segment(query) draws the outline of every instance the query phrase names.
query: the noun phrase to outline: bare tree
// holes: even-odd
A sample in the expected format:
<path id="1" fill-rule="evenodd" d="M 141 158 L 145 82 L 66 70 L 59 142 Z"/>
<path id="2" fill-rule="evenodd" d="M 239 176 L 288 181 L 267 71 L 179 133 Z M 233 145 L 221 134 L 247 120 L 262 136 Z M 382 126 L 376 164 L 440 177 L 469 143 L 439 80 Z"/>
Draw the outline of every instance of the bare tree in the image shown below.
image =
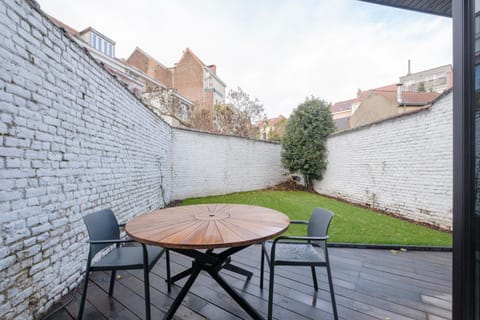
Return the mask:
<path id="1" fill-rule="evenodd" d="M 150 106 L 152 110 L 170 123 L 175 126 L 181 126 L 191 128 L 192 124 L 189 118 L 191 117 L 193 106 L 188 106 L 180 101 L 181 100 L 176 93 L 176 89 L 170 89 L 158 86 L 150 86 L 141 96 L 142 101 L 149 106 Z"/>
<path id="2" fill-rule="evenodd" d="M 213 122 L 213 116 L 212 112 L 206 109 L 195 108 L 195 110 L 190 118 L 189 122 L 192 128 L 204 131 L 211 132 L 217 132 L 214 127 Z"/>
<path id="3" fill-rule="evenodd" d="M 216 105 L 214 108 L 213 120 L 215 131 L 219 133 L 234 135 L 252 138 L 256 138 L 258 135 L 258 128 L 253 124 L 266 118 L 263 105 L 259 101 L 257 97 L 253 99 L 239 87 L 235 90 L 230 90 L 227 97 L 227 103 L 222 105 Z"/>
<path id="4" fill-rule="evenodd" d="M 142 94 L 141 98 L 154 111 L 173 125 L 196 129 L 209 132 L 247 137 L 252 138 L 256 138 L 258 134 L 258 128 L 253 124 L 261 120 L 266 119 L 263 106 L 257 98 L 253 99 L 239 87 L 235 90 L 230 90 L 227 99 L 227 103 L 216 105 L 211 109 L 199 108 L 195 106 L 191 106 L 190 110 L 185 110 L 185 106 L 181 101 L 174 89 L 169 89 L 158 86 L 152 86 L 147 88 L 146 92 Z"/>
<path id="5" fill-rule="evenodd" d="M 245 92 L 239 87 L 235 90 L 230 90 L 227 97 L 227 104 L 232 106 L 241 113 L 245 114 L 245 117 L 249 118 L 251 122 L 255 123 L 266 119 L 266 115 L 264 109 L 263 104 L 261 104 L 258 98 L 251 98 L 249 94 Z"/>

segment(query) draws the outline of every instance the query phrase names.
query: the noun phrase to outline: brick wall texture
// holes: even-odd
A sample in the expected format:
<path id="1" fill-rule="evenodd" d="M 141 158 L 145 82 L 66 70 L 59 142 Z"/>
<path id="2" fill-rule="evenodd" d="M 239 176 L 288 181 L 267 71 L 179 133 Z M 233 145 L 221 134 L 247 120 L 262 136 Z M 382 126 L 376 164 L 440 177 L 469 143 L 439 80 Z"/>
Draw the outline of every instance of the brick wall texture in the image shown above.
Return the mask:
<path id="1" fill-rule="evenodd" d="M 315 189 L 320 193 L 340 198 L 397 214 L 407 218 L 426 222 L 446 228 L 452 228 L 452 141 L 453 137 L 452 124 L 452 94 L 450 93 L 440 99 L 429 109 L 412 114 L 395 118 L 335 135 L 328 139 L 328 166 L 323 181 L 315 183 Z"/>
<path id="2" fill-rule="evenodd" d="M 138 68 L 152 78 L 157 80 L 166 86 L 170 88 L 172 87 L 172 72 L 167 68 L 148 56 L 143 52 L 137 48 L 131 55 L 127 60 L 127 63 L 133 65 Z"/>
<path id="3" fill-rule="evenodd" d="M 81 218 L 84 214 L 111 206 L 121 222 L 168 203 L 171 180 L 170 170 L 171 128 L 150 111 L 116 80 L 47 19 L 24 1 L 7 0 L 0 2 L 0 135 L 0 319 L 31 318 L 49 307 L 51 303 L 78 283 L 85 265 L 86 252 L 86 231 Z"/>
<path id="4" fill-rule="evenodd" d="M 178 90 L 179 93 L 192 101 L 201 109 L 205 108 L 210 109 L 213 107 L 213 94 L 204 91 L 204 67 L 200 61 L 196 58 L 194 56 L 188 48 L 184 53 L 182 57 L 173 70 L 174 73 L 173 78 L 173 87 Z"/>
<path id="5" fill-rule="evenodd" d="M 20 0 L 3 0 L 0 4 L 0 319 L 36 319 L 62 296 L 78 285 L 84 272 L 88 248 L 86 243 L 87 235 L 82 219 L 83 215 L 105 208 L 112 208 L 121 223 L 138 215 L 162 207 L 172 199 L 172 189 L 176 198 L 219 192 L 227 187 L 223 180 L 227 178 L 229 192 L 265 187 L 261 179 L 269 184 L 279 180 L 281 172 L 268 169 L 273 178 L 267 178 L 265 174 L 251 173 L 254 183 L 244 177 L 248 174 L 236 175 L 231 170 L 244 166 L 257 166 L 259 171 L 265 168 L 279 168 L 279 145 L 234 138 L 186 132 L 175 133 L 175 140 L 188 145 L 172 149 L 172 129 L 144 105 L 100 65 L 29 2 Z M 211 156 L 218 155 L 204 170 L 203 165 L 209 164 L 209 160 L 198 156 L 206 150 L 211 150 Z M 172 185 L 173 172 L 183 179 Z M 207 179 L 205 183 L 198 184 L 200 178 Z M 172 165 L 172 156 L 178 163 Z M 178 169 L 179 164 L 188 168 Z M 247 152 L 256 152 L 251 157 Z M 191 138 L 181 140 L 179 136 Z M 188 147 L 189 142 L 197 145 Z M 205 144 L 216 143 L 213 147 Z"/>
<path id="6" fill-rule="evenodd" d="M 173 166 L 172 175 L 172 199 L 183 199 L 189 197 L 195 197 L 224 194 L 235 192 L 260 189 L 278 184 L 286 180 L 281 166 L 280 157 L 281 145 L 274 143 L 270 143 L 237 137 L 227 137 L 173 128 L 172 159 Z"/>

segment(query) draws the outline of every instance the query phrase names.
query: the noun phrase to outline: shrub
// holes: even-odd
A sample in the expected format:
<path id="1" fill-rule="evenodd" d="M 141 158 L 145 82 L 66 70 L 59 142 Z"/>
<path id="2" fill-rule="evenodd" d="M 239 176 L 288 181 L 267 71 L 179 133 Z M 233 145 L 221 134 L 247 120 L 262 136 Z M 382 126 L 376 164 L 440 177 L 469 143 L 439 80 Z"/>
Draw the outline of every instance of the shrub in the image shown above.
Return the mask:
<path id="1" fill-rule="evenodd" d="M 313 190 L 313 180 L 318 179 L 322 179 L 327 164 L 326 157 L 327 153 L 326 144 L 327 137 L 336 129 L 327 102 L 311 96 L 294 110 L 287 123 L 285 130 L 285 134 L 282 140 L 282 165 L 291 173 L 299 173 L 303 175 L 307 189 Z"/>

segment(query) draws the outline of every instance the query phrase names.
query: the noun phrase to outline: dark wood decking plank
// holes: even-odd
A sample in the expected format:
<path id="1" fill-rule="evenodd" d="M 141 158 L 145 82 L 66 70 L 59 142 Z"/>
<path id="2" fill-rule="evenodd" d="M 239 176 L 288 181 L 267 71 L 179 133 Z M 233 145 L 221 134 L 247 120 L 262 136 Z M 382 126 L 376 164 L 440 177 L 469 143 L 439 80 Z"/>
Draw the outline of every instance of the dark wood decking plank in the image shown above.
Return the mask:
<path id="1" fill-rule="evenodd" d="M 434 319 L 451 319 L 451 253 L 441 252 L 399 252 L 395 254 L 386 250 L 331 248 L 330 253 L 338 312 L 341 319 L 371 320 L 376 319 L 427 319 L 427 315 Z M 333 319 L 330 301 L 329 288 L 324 268 L 316 268 L 320 289 L 316 293 L 313 287 L 309 268 L 278 267 L 275 275 L 274 318 L 279 319 Z M 107 294 L 109 277 L 108 273 L 92 276 L 93 280 L 88 293 L 84 319 L 136 319 L 144 317 L 143 282 L 143 271 L 130 271 L 121 273 L 121 279 L 117 281 L 113 299 L 109 299 Z M 202 272 L 176 314 L 176 319 L 226 319 L 230 320 L 249 319 L 248 315 L 238 306 L 208 274 Z M 244 276 L 224 270 L 220 273 L 224 279 L 265 316 L 267 309 L 269 271 L 266 265 L 264 289 L 259 289 L 260 265 L 260 246 L 255 245 L 232 256 L 233 263 L 254 273 L 251 280 L 247 282 Z M 156 265 L 150 274 L 152 309 L 152 318 L 161 318 L 178 293 L 185 280 L 180 280 L 171 293 L 167 293 L 165 266 L 164 256 Z M 191 258 L 171 252 L 172 275 L 191 266 Z M 66 308 L 67 313 L 60 314 L 70 319 L 75 317 L 78 310 L 79 294 Z"/>
<path id="2" fill-rule="evenodd" d="M 210 284 L 206 285 L 202 285 L 202 275 L 200 275 L 187 295 L 182 306 L 187 306 L 202 316 L 208 318 L 214 318 L 218 317 L 224 319 L 239 319 L 238 315 L 246 317 L 248 315 L 233 302 L 234 305 L 228 303 L 227 299 L 231 299 L 226 293 L 220 292 L 222 290 L 219 286 L 217 290 L 212 289 Z M 151 287 L 156 289 L 163 288 L 166 284 L 165 278 L 159 277 L 157 273 L 151 273 L 150 279 Z M 169 295 L 171 299 L 170 303 L 164 307 L 165 311 L 167 310 L 173 300 L 179 293 L 184 281 L 184 280 L 178 282 L 182 285 L 172 285 L 172 291 Z M 177 268 L 177 264 L 172 260 L 172 269 L 174 273 L 185 269 Z M 136 277 L 141 278 L 142 276 L 141 272 L 129 272 Z M 221 300 L 222 295 L 226 296 Z"/>
<path id="3" fill-rule="evenodd" d="M 141 296 L 137 290 L 135 290 L 137 286 L 132 281 L 132 279 L 126 279 L 129 280 L 128 286 L 124 285 L 124 281 L 116 280 L 114 294 L 113 293 L 114 298 L 130 311 L 142 319 L 146 319 L 145 306 L 145 302 L 143 292 L 143 281 L 140 285 L 142 293 Z M 108 296 L 109 281 L 110 277 L 109 273 L 98 272 L 94 272 L 91 277 L 92 281 L 103 290 L 104 294 Z M 152 303 L 151 304 L 151 312 L 152 318 L 163 318 L 164 313 L 159 310 L 156 303 Z M 124 279 L 126 276 L 126 272 L 118 272 L 118 276 Z M 151 291 L 151 300 L 153 301 L 153 296 Z"/>
<path id="4" fill-rule="evenodd" d="M 83 281 L 79 288 L 72 293 L 73 299 L 65 308 L 69 315 L 76 319 L 78 314 L 79 306 L 82 292 L 83 288 Z M 88 298 L 85 304 L 83 316 L 84 319 L 100 320 L 104 320 L 107 318 L 103 314 L 98 311 L 94 306 L 89 303 Z M 88 296 L 88 290 L 87 293 Z"/>
<path id="5" fill-rule="evenodd" d="M 251 281 L 245 283 L 246 277 L 234 273 L 226 272 L 222 272 L 222 275 L 230 285 L 238 291 L 252 306 L 265 315 L 267 310 L 267 295 L 262 296 L 261 291 L 258 287 L 252 291 L 247 289 L 252 287 Z M 219 299 L 219 303 L 223 303 L 222 300 L 228 301 L 230 298 L 217 284 L 210 276 L 201 273 L 198 280 L 202 286 L 214 287 L 217 292 L 217 296 L 223 296 L 223 298 Z M 277 308 L 283 319 L 309 319 L 309 317 L 305 317 L 302 313 L 295 312 L 289 309 L 278 306 Z M 181 256 L 177 256 L 176 262 L 181 262 L 185 263 L 183 270 L 188 267 L 190 260 L 187 258 Z M 195 283 L 191 290 L 192 292 L 196 292 Z M 320 316 L 320 314 L 315 314 L 311 317 Z M 239 312 L 243 313 L 243 309 Z M 232 275 L 236 275 L 233 278 Z M 323 313 L 322 316 L 326 316 Z"/>
<path id="6" fill-rule="evenodd" d="M 291 281 L 290 284 L 285 285 L 282 280 L 278 280 L 278 276 L 282 276 L 283 271 L 289 268 L 285 267 L 277 268 L 278 274 L 275 283 L 275 292 L 280 292 L 281 296 L 275 295 L 274 302 L 278 304 L 283 300 L 291 300 L 290 305 L 293 301 L 298 307 L 297 312 L 314 318 L 318 317 L 328 319 L 333 318 L 331 307 L 330 296 L 327 283 L 325 286 L 326 290 L 320 290 L 316 293 L 313 287 L 311 279 L 309 279 L 308 285 L 298 283 L 295 278 L 286 277 L 287 281 Z M 337 297 L 337 307 L 341 315 L 347 319 L 375 319 L 367 315 L 363 315 L 348 308 L 344 308 L 342 304 L 350 306 L 353 304 L 345 300 L 339 302 Z M 310 310 L 314 308 L 318 309 L 323 313 L 315 314 L 311 314 Z M 256 287 L 258 291 L 259 279 L 254 276 L 251 281 L 257 284 Z M 265 298 L 268 293 L 267 289 L 264 289 Z M 233 277 L 241 277 L 241 276 L 231 273 Z M 323 295 L 322 299 L 317 298 L 320 293 Z M 250 270 L 254 272 L 254 275 L 259 274 L 253 269 Z M 268 283 L 266 280 L 265 288 L 268 288 Z M 310 270 L 306 267 L 306 271 L 310 274 Z M 299 291 L 299 286 L 303 287 L 303 290 Z M 266 279 L 268 279 L 268 273 L 266 273 Z M 305 308 L 305 305 L 309 305 L 309 308 Z M 280 286 L 284 290 L 279 290 Z M 240 265 L 242 267 L 246 267 L 248 266 Z"/>
<path id="7" fill-rule="evenodd" d="M 127 320 L 140 319 L 140 317 L 133 313 L 120 303 L 117 299 L 108 297 L 108 294 L 99 287 L 92 281 L 90 281 L 87 292 L 87 298 L 88 304 L 92 306 L 98 313 L 105 318 L 110 319 L 116 319 Z M 84 312 L 84 319 L 104 319 L 95 312 L 91 315 Z M 78 304 L 81 298 L 78 297 Z M 75 311 L 76 313 L 78 309 L 78 305 Z"/>
<path id="8" fill-rule="evenodd" d="M 118 289 L 124 292 L 129 292 L 125 297 L 121 296 L 121 301 L 131 310 L 144 317 L 145 311 L 144 294 L 143 271 L 137 270 L 138 271 L 123 272 L 119 272 L 121 279 L 116 282 L 114 295 L 116 298 L 117 284 L 119 287 Z M 157 289 L 159 287 L 163 288 L 164 282 L 162 278 L 159 282 L 156 279 L 156 275 L 150 273 L 150 288 L 151 306 L 152 318 L 162 318 L 170 306 L 174 299 L 167 293 L 166 284 L 164 292 Z M 177 318 L 186 319 L 206 319 L 193 310 L 183 305 L 179 307 Z M 101 285 L 106 292 L 108 289 L 108 283 L 104 281 Z M 131 300 L 126 300 L 132 296 L 136 296 L 140 298 L 140 301 L 136 298 Z M 179 290 L 173 290 L 174 294 L 178 293 Z M 108 273 L 104 275 L 108 278 Z"/>
<path id="9" fill-rule="evenodd" d="M 47 318 L 44 318 L 44 320 L 65 320 L 76 319 L 65 309 L 61 309 L 54 314 Z"/>
<path id="10" fill-rule="evenodd" d="M 405 306 L 399 305 L 397 303 L 373 297 L 366 295 L 362 294 L 357 296 L 356 300 L 363 299 L 367 303 L 371 303 L 373 307 L 385 309 L 385 312 L 389 312 L 389 311 L 408 317 L 421 319 L 426 317 L 424 310 L 418 310 L 414 309 L 409 306 Z M 292 292 L 292 296 L 293 295 L 298 297 L 303 295 L 296 290 L 305 284 L 299 282 L 295 278 L 296 283 L 292 283 L 285 288 L 287 288 L 285 292 Z M 339 297 L 339 292 L 342 292 L 337 289 L 336 291 L 337 299 L 337 304 L 341 305 L 343 301 Z M 306 272 L 308 280 L 310 284 L 307 288 L 307 290 L 314 290 L 311 288 L 311 281 L 309 273 L 310 272 Z M 325 291 L 323 299 L 329 302 L 329 296 L 328 291 Z M 339 286 L 338 285 L 339 280 L 334 280 L 335 287 Z M 334 278 L 338 274 L 336 269 L 334 269 Z M 294 290 L 289 289 L 292 285 L 296 286 Z M 287 282 L 290 280 L 290 276 L 285 278 Z M 327 290 L 328 288 L 325 284 L 325 288 L 321 288 Z M 418 294 L 415 299 L 419 300 Z M 351 297 L 355 296 L 355 292 L 351 292 L 354 294 Z M 277 268 L 277 270 L 284 269 L 282 268 Z M 305 298 L 307 299 L 307 301 L 312 299 Z M 348 301 L 353 302 L 353 299 Z M 278 290 L 278 286 L 276 289 Z M 391 280 L 390 285 L 391 287 Z"/>
<path id="11" fill-rule="evenodd" d="M 392 309 L 397 313 L 412 317 L 424 318 L 425 317 L 425 313 L 423 312 L 427 309 L 426 308 L 418 308 L 419 306 L 423 306 L 423 304 L 414 304 L 414 306 L 419 310 L 417 310 L 409 305 L 403 306 L 399 306 L 395 303 L 395 299 L 391 299 L 391 296 L 390 299 L 394 301 L 393 302 L 387 301 L 383 299 L 375 299 L 373 300 L 374 304 L 375 305 L 382 307 L 386 305 L 390 305 L 390 310 L 393 310 Z M 338 274 L 337 269 L 333 268 L 334 277 Z M 407 287 L 407 288 L 412 289 L 419 289 L 412 286 Z M 390 288 L 392 285 L 392 281 L 387 280 L 389 283 Z M 334 281 L 336 288 L 337 286 L 338 279 L 336 282 L 334 278 Z M 372 303 L 372 297 L 367 296 L 370 300 Z M 337 295 L 338 296 L 339 289 L 336 290 Z M 394 283 L 404 283 L 401 281 L 397 282 Z M 428 307 L 428 311 L 429 309 L 431 312 L 431 307 Z M 417 296 L 415 296 L 415 299 L 418 300 Z M 352 255 L 350 255 L 350 259 L 352 259 Z M 361 298 L 365 295 L 360 295 Z M 377 277 L 383 279 L 382 277 L 378 277 L 378 274 Z M 337 296 L 337 302 L 339 300 Z M 449 262 L 447 265 L 451 264 Z M 402 309 L 403 310 L 398 310 L 398 309 Z M 403 301 L 407 301 L 409 300 L 405 300 Z M 308 275 L 307 278 L 309 277 Z"/>

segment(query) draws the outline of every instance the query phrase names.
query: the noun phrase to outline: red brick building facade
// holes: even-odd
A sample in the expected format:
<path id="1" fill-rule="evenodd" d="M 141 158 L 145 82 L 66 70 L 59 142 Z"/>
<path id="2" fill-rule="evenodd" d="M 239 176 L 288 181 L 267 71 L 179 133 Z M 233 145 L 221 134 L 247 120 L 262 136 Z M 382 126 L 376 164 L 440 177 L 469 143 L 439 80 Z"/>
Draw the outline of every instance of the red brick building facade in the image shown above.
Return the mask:
<path id="1" fill-rule="evenodd" d="M 174 67 L 168 68 L 137 47 L 127 60 L 127 63 L 141 70 L 148 75 L 158 81 L 164 84 L 166 87 L 176 89 L 178 93 L 192 101 L 200 108 L 204 109 L 211 110 L 215 104 L 224 103 L 225 89 L 226 85 L 216 74 L 216 65 L 211 65 L 207 66 L 188 48 L 184 51 L 182 56 L 178 63 L 176 63 Z"/>

